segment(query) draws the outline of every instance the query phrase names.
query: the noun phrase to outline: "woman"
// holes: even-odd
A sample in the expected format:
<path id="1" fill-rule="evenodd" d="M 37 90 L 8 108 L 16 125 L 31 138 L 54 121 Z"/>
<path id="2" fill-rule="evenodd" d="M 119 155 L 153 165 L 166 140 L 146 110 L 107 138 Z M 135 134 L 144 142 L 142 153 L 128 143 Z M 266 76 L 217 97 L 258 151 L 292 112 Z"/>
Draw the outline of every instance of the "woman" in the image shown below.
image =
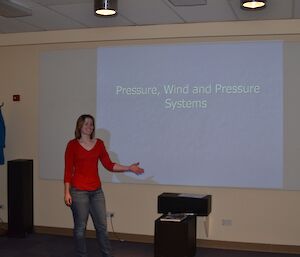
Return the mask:
<path id="1" fill-rule="evenodd" d="M 131 171 L 138 175 L 144 173 L 143 169 L 139 167 L 139 163 L 137 163 L 127 166 L 112 162 L 106 150 L 102 140 L 95 138 L 95 121 L 93 116 L 86 114 L 79 117 L 76 124 L 75 135 L 75 139 L 69 141 L 66 148 L 65 155 L 65 166 L 64 183 L 65 187 L 64 194 L 64 200 L 66 205 L 71 207 L 74 221 L 74 235 L 77 257 L 87 257 L 87 251 L 85 237 L 86 226 L 89 214 L 91 215 L 96 231 L 97 240 L 100 246 L 100 250 L 103 257 L 111 257 L 110 245 L 107 232 L 106 211 L 105 200 L 101 185 L 101 181 L 98 172 L 98 162 L 99 158 L 105 168 L 110 171 L 119 172 Z"/>

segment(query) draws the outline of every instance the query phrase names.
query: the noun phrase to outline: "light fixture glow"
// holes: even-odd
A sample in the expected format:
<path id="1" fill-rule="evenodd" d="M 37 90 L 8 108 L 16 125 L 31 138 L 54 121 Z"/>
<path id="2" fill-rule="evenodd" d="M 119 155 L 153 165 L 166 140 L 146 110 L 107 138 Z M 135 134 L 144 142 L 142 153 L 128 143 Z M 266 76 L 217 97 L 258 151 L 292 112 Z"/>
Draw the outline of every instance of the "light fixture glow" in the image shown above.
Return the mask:
<path id="1" fill-rule="evenodd" d="M 99 15 L 104 16 L 108 16 L 115 15 L 117 12 L 117 0 L 94 0 L 94 9 L 96 14 Z"/>
<path id="2" fill-rule="evenodd" d="M 106 16 L 112 15 L 116 14 L 116 11 L 115 10 L 105 9 L 98 9 L 100 10 L 96 10 L 96 14 Z"/>
<path id="3" fill-rule="evenodd" d="M 242 8 L 249 9 L 257 9 L 264 8 L 266 5 L 266 0 L 242 0 L 241 3 Z"/>

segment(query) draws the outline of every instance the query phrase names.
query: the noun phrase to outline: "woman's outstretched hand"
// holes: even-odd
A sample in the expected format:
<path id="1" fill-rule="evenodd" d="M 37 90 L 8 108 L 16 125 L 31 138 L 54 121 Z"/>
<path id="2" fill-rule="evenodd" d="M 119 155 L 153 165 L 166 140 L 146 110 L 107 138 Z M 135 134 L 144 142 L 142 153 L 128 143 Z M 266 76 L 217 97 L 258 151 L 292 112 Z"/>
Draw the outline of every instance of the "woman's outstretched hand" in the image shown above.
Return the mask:
<path id="1" fill-rule="evenodd" d="M 139 162 L 137 163 L 132 164 L 129 166 L 129 170 L 136 174 L 137 175 L 143 174 L 144 173 L 144 169 L 139 167 Z"/>

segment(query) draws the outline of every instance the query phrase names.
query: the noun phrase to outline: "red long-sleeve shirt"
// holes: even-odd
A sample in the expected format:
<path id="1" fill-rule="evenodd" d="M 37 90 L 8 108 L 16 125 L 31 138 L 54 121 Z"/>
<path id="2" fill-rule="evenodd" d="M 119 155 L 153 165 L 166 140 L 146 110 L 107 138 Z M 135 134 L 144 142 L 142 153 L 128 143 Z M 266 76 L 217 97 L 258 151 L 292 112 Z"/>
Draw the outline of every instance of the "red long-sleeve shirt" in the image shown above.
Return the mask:
<path id="1" fill-rule="evenodd" d="M 104 144 L 102 140 L 98 139 L 95 145 L 91 150 L 87 150 L 81 146 L 77 139 L 74 139 L 68 142 L 65 153 L 65 160 L 64 183 L 70 183 L 72 187 L 81 190 L 85 190 L 90 191 L 95 190 L 101 187 L 101 181 L 98 172 L 98 160 L 100 160 L 103 165 L 107 170 L 112 171 L 115 163 L 112 162 L 105 148 Z"/>

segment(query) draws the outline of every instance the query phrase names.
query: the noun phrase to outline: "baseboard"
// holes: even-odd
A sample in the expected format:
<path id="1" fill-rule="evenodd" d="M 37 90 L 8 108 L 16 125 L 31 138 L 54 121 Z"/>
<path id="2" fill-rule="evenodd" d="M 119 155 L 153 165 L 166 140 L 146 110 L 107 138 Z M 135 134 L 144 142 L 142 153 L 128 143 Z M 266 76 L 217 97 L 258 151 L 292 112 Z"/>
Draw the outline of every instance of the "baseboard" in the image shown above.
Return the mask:
<path id="1" fill-rule="evenodd" d="M 154 243 L 154 238 L 153 236 L 145 235 L 140 235 L 123 233 L 109 232 L 109 238 L 112 240 L 127 241 L 131 242 L 150 243 Z M 35 226 L 34 229 L 35 232 L 40 234 L 59 235 L 68 236 L 72 236 L 73 234 L 73 229 L 67 228 L 59 228 L 51 227 L 39 226 Z M 94 230 L 87 230 L 86 233 L 86 237 L 89 238 L 95 238 L 96 234 Z"/>
<path id="2" fill-rule="evenodd" d="M 228 241 L 208 240 L 198 239 L 197 242 L 197 246 L 200 247 L 209 248 L 234 250 L 251 251 L 262 252 L 281 253 L 296 254 L 300 254 L 300 246 L 294 245 L 280 245 L 270 244 L 254 243 L 234 242 Z"/>
<path id="3" fill-rule="evenodd" d="M 197 247 L 223 249 L 238 250 L 249 251 L 266 252 L 279 253 L 300 254 L 300 246 L 294 245 L 279 245 L 269 244 L 251 243 L 235 242 L 225 241 L 211 240 L 197 239 Z M 121 233 L 117 233 L 109 232 L 109 236 L 111 240 L 119 240 L 124 241 L 146 243 L 154 243 L 154 236 L 145 235 L 141 235 Z M 40 226 L 35 226 L 35 233 L 57 235 L 72 236 L 73 230 L 69 228 L 59 228 Z M 86 235 L 89 238 L 95 238 L 95 231 L 87 230 Z"/>

